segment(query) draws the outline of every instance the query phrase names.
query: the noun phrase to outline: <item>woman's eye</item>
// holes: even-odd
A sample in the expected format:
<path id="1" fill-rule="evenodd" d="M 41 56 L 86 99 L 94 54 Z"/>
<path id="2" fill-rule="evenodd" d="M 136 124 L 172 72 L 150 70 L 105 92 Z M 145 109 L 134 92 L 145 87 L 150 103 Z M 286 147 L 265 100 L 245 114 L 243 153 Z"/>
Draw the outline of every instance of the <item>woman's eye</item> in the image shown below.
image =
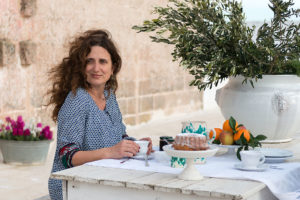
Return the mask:
<path id="1" fill-rule="evenodd" d="M 103 59 L 101 59 L 100 58 L 99 63 L 104 64 L 108 63 L 107 62 L 107 60 Z"/>
<path id="2" fill-rule="evenodd" d="M 87 59 L 86 62 L 87 64 L 92 63 L 92 59 Z"/>

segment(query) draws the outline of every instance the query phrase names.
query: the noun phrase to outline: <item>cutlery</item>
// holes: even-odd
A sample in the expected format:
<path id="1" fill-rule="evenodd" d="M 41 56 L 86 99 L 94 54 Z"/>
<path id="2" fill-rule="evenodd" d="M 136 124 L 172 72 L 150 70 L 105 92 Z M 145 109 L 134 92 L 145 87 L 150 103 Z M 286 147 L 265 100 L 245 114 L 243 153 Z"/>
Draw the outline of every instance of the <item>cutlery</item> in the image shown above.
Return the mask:
<path id="1" fill-rule="evenodd" d="M 145 166 L 148 167 L 149 166 L 148 159 L 148 155 L 146 153 L 145 158 Z"/>
<path id="2" fill-rule="evenodd" d="M 128 159 L 123 160 L 120 162 L 121 164 L 129 160 L 131 158 L 126 158 Z"/>

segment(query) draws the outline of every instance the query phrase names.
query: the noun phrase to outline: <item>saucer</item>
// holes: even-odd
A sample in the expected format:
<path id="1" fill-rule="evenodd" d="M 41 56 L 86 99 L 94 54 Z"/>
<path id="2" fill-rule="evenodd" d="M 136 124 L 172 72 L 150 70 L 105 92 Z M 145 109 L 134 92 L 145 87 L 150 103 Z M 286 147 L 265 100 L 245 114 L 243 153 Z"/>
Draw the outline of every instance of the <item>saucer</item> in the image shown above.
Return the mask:
<path id="1" fill-rule="evenodd" d="M 268 169 L 268 165 L 264 164 L 260 165 L 255 168 L 248 168 L 243 166 L 242 163 L 237 163 L 239 164 L 235 164 L 234 167 L 237 169 L 245 171 L 263 171 L 267 169 Z"/>
<path id="2" fill-rule="evenodd" d="M 134 159 L 141 160 L 145 160 L 145 156 L 143 155 L 138 155 L 131 157 Z M 148 156 L 148 160 L 150 160 L 154 158 L 154 156 L 155 155 L 151 154 L 149 155 Z"/>
<path id="3" fill-rule="evenodd" d="M 286 161 L 288 159 L 292 157 L 265 157 L 265 163 L 282 163 Z"/>

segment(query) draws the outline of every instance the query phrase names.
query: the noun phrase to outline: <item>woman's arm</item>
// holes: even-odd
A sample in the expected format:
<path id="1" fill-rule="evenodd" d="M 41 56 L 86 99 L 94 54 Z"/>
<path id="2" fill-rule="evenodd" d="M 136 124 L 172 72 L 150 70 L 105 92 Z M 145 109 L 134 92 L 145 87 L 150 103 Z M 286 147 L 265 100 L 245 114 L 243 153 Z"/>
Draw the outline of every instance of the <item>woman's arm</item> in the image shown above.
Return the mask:
<path id="1" fill-rule="evenodd" d="M 111 147 L 98 149 L 97 150 L 87 151 L 77 151 L 73 156 L 71 161 L 73 166 L 77 166 L 80 165 L 97 160 L 104 159 L 118 158 L 129 157 L 136 155 L 139 150 L 139 144 L 138 146 L 135 142 L 128 140 L 122 140 L 122 141 L 115 145 Z"/>

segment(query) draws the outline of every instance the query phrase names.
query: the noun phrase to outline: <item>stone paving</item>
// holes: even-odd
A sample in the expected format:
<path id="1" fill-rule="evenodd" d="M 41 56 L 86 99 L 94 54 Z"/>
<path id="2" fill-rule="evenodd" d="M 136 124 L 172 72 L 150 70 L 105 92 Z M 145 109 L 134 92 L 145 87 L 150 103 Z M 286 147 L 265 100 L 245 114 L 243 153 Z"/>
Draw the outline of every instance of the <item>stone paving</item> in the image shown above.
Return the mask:
<path id="1" fill-rule="evenodd" d="M 44 165 L 34 166 L 19 166 L 4 164 L 0 154 L 0 199 L 7 200 L 44 200 L 48 199 L 47 181 L 50 174 L 55 148 L 55 141 L 50 145 L 49 154 L 46 162 Z M 152 138 L 154 145 L 158 145 L 159 137 L 165 135 L 174 136 L 181 131 L 181 122 L 187 120 L 206 120 L 208 128 L 219 127 L 223 121 L 223 117 L 219 110 L 211 110 L 205 111 L 201 111 L 188 114 L 179 114 L 167 117 L 159 117 L 147 123 L 135 126 L 127 126 L 127 133 L 131 136 L 138 138 L 149 136 Z"/>

